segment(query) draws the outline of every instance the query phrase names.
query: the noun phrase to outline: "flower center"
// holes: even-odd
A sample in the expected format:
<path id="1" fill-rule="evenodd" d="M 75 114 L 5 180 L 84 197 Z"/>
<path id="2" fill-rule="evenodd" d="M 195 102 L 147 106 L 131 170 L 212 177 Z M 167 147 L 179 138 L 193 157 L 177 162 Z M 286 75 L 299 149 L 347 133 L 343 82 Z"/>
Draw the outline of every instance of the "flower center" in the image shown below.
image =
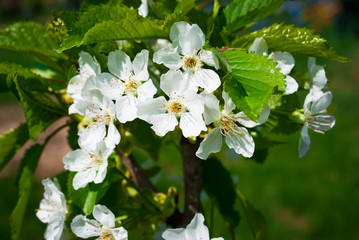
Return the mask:
<path id="1" fill-rule="evenodd" d="M 198 55 L 193 55 L 195 56 L 186 56 L 182 58 L 184 63 L 183 62 L 183 67 L 182 65 L 183 70 L 188 70 L 193 72 L 197 70 L 202 67 L 202 62 L 200 60 Z"/>
<path id="2" fill-rule="evenodd" d="M 103 227 L 101 230 L 101 234 L 100 234 L 99 238 L 96 239 L 98 240 L 108 240 L 112 239 L 113 235 L 111 231 L 108 229 Z"/>
<path id="3" fill-rule="evenodd" d="M 220 130 L 222 135 L 228 138 L 231 133 L 236 135 L 237 134 L 243 135 L 244 134 L 241 130 L 236 123 L 237 121 L 237 119 L 233 116 L 226 116 L 221 119 L 218 124 L 220 125 L 221 130 Z"/>
<path id="4" fill-rule="evenodd" d="M 94 118 L 95 124 L 100 122 L 103 123 L 110 124 L 108 123 L 112 122 L 112 118 L 108 110 L 109 109 L 103 109 L 97 114 L 96 114 Z"/>
<path id="5" fill-rule="evenodd" d="M 184 112 L 187 110 L 185 105 L 182 103 L 181 99 L 170 99 L 167 104 L 167 105 L 163 106 L 168 110 L 169 113 L 174 114 L 177 116 L 179 116 Z"/>
<path id="6" fill-rule="evenodd" d="M 127 80 L 126 80 L 124 84 L 126 94 L 127 93 L 132 93 L 136 94 L 137 93 L 137 89 L 141 84 L 141 82 L 137 80 L 132 76 L 129 76 L 131 77 Z"/>

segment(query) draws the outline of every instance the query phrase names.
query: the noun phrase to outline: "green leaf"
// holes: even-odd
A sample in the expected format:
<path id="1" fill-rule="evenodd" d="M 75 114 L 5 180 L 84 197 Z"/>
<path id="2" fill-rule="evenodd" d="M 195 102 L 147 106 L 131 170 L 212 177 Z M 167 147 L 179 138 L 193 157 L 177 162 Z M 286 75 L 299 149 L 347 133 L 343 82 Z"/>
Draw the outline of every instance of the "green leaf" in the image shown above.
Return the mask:
<path id="1" fill-rule="evenodd" d="M 32 57 L 34 60 L 59 71 L 59 72 L 63 72 L 63 69 L 59 63 L 58 64 L 59 59 L 65 60 L 65 55 L 57 53 L 53 50 L 57 45 L 50 34 L 47 30 L 46 27 L 38 23 L 32 22 L 18 22 L 0 30 L 0 48 L 23 52 Z"/>
<path id="2" fill-rule="evenodd" d="M 102 5 L 98 6 L 92 6 L 87 9 L 78 16 L 78 21 L 67 25 L 69 35 L 66 37 L 58 50 L 60 52 L 73 47 L 106 41 L 117 40 L 168 38 L 170 28 L 173 23 L 179 20 L 176 14 L 171 14 L 164 20 L 152 20 L 148 18 L 144 18 L 139 16 L 136 9 L 132 9 L 127 7 L 118 5 L 114 6 L 108 5 Z"/>
<path id="3" fill-rule="evenodd" d="M 41 100 L 40 96 L 36 96 L 31 92 L 23 88 L 23 86 L 27 86 L 36 83 L 36 81 L 26 82 L 29 79 L 24 79 L 19 76 L 15 75 L 13 80 L 14 80 L 20 99 L 25 116 L 27 125 L 28 126 L 30 138 L 35 141 L 40 133 L 46 130 L 51 124 L 57 120 L 62 116 L 61 114 L 65 115 L 67 112 L 61 112 L 53 106 L 50 106 L 48 101 Z"/>
<path id="4" fill-rule="evenodd" d="M 12 159 L 15 154 L 26 142 L 29 138 L 29 134 L 28 132 L 27 125 L 24 123 L 20 125 L 15 129 L 12 129 L 5 133 L 0 136 L 0 171 L 4 168 L 7 163 Z"/>
<path id="5" fill-rule="evenodd" d="M 258 21 L 271 14 L 275 12 L 282 4 L 284 0 L 235 0 L 228 5 L 224 10 L 224 14 L 226 18 L 227 23 L 226 30 L 231 33 L 236 31 L 248 24 Z"/>
<path id="6" fill-rule="evenodd" d="M 256 38 L 261 37 L 265 39 L 267 44 L 270 51 L 287 51 L 293 54 L 305 55 L 324 58 L 341 62 L 347 62 L 351 61 L 347 58 L 338 56 L 331 46 L 330 47 L 327 41 L 319 36 L 320 35 L 315 35 L 314 30 L 303 28 L 294 27 L 293 25 L 286 25 L 283 23 L 279 24 L 274 24 L 271 26 L 241 37 L 232 42 L 232 47 L 237 47 L 244 48 L 248 49 L 253 43 Z"/>
<path id="7" fill-rule="evenodd" d="M 76 190 L 73 187 L 72 182 L 74 177 L 76 173 L 72 171 L 69 175 L 68 181 L 67 183 L 69 196 L 75 206 L 82 210 L 85 215 L 89 215 L 92 211 L 94 206 L 102 199 L 111 185 L 111 183 L 116 181 L 119 179 L 118 175 L 115 175 L 113 171 L 109 170 L 106 175 L 106 177 L 102 183 L 96 184 L 92 182 L 87 185 L 83 188 Z"/>
<path id="8" fill-rule="evenodd" d="M 236 191 L 241 203 L 244 212 L 247 219 L 248 223 L 250 226 L 255 240 L 267 240 L 266 222 L 261 213 L 253 207 L 251 203 L 245 198 L 241 192 L 237 189 Z"/>
<path id="9" fill-rule="evenodd" d="M 45 146 L 37 144 L 27 150 L 21 162 L 22 167 L 20 169 L 19 174 L 20 178 L 19 183 L 19 197 L 16 205 L 11 215 L 10 220 L 11 231 L 12 239 L 16 240 L 20 238 L 21 228 L 23 223 L 25 212 L 28 202 L 33 182 L 34 176 L 38 161 L 41 155 L 42 151 Z"/>
<path id="10" fill-rule="evenodd" d="M 183 0 L 179 2 L 175 9 L 175 12 L 180 14 L 185 15 L 195 6 L 195 2 L 197 1 L 194 0 Z"/>
<path id="11" fill-rule="evenodd" d="M 269 59 L 265 56 L 254 55 L 253 53 L 247 53 L 246 51 L 238 50 L 228 50 L 223 52 L 225 57 L 226 57 L 232 72 L 227 75 L 224 85 L 224 89 L 232 99 L 236 106 L 246 114 L 251 119 L 256 120 L 266 104 L 269 98 L 277 89 L 283 91 L 285 87 L 284 75 L 279 72 L 275 67 L 277 63 Z"/>
<path id="12" fill-rule="evenodd" d="M 232 229 L 236 227 L 239 223 L 240 217 L 238 212 L 235 208 L 235 200 L 236 196 L 235 187 L 231 178 L 231 176 L 227 169 L 222 165 L 222 163 L 215 158 L 212 157 L 202 162 L 202 168 L 203 186 L 205 190 L 210 197 L 216 204 L 220 213 L 229 224 Z"/>

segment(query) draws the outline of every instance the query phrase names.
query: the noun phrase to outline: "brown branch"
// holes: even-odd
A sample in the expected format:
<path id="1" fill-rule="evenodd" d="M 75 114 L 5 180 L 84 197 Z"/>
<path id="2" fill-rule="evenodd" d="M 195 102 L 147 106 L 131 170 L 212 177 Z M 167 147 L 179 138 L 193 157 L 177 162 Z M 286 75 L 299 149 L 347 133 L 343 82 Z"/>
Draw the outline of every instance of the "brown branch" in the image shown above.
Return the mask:
<path id="1" fill-rule="evenodd" d="M 121 156 L 121 160 L 128 170 L 130 172 L 131 178 L 136 185 L 141 188 L 143 188 L 142 187 L 151 189 L 153 192 L 157 193 L 159 192 L 146 175 L 142 168 L 139 165 L 133 157 L 134 156 L 127 156 L 120 154 L 118 150 L 116 148 L 116 152 Z"/>
<path id="2" fill-rule="evenodd" d="M 198 158 L 195 154 L 199 146 L 200 141 L 195 144 L 191 144 L 187 139 L 183 137 L 181 141 L 181 153 L 183 161 L 184 180 L 185 192 L 185 205 L 182 222 L 183 226 L 188 225 L 193 218 L 196 213 L 200 211 L 200 195 L 202 182 L 201 167 L 201 162 L 202 160 Z"/>

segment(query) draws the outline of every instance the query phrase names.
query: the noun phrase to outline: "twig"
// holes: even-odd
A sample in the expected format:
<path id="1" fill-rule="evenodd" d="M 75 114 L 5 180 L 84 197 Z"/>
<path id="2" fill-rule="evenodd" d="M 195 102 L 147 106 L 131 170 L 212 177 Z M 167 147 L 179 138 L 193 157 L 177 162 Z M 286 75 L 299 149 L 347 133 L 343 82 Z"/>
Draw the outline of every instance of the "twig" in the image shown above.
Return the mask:
<path id="1" fill-rule="evenodd" d="M 53 137 L 60 131 L 64 128 L 70 125 L 71 123 L 72 122 L 68 122 L 62 125 L 58 128 L 52 132 L 52 133 L 47 136 L 44 142 L 44 145 L 46 145 L 52 138 Z"/>

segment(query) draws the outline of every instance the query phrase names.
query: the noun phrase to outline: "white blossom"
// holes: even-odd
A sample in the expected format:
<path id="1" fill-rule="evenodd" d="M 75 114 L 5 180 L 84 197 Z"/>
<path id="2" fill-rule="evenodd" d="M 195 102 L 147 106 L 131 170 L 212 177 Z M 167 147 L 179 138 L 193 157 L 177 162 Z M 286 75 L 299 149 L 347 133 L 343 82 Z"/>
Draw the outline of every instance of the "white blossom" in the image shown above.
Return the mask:
<path id="1" fill-rule="evenodd" d="M 302 158 L 308 151 L 310 147 L 310 137 L 308 133 L 308 128 L 309 128 L 316 132 L 324 134 L 324 133 L 332 128 L 335 124 L 335 117 L 327 114 L 326 111 L 327 108 L 330 104 L 332 100 L 332 93 L 329 91 L 324 93 L 319 90 L 312 89 L 306 97 L 304 105 L 304 113 L 303 117 L 304 125 L 302 129 L 299 144 L 299 157 Z"/>
<path id="2" fill-rule="evenodd" d="M 140 16 L 145 17 L 147 17 L 148 13 L 148 5 L 147 0 L 141 0 L 141 4 L 139 8 L 138 7 L 138 12 Z"/>
<path id="3" fill-rule="evenodd" d="M 75 190 L 85 187 L 89 182 L 100 183 L 105 179 L 107 171 L 108 162 L 108 158 L 112 152 L 114 148 L 108 148 L 105 143 L 102 141 L 96 144 L 94 148 L 87 147 L 73 151 L 69 153 L 63 158 L 64 168 L 70 171 L 77 172 L 73 179 L 73 186 Z"/>
<path id="4" fill-rule="evenodd" d="M 161 88 L 169 98 L 167 101 L 163 96 L 153 99 L 148 100 L 138 105 L 138 113 L 140 118 L 152 124 L 152 129 L 160 136 L 164 136 L 167 132 L 172 131 L 178 124 L 178 118 L 179 120 L 179 126 L 182 131 L 184 137 L 197 136 L 203 131 L 207 130 L 202 115 L 204 111 L 204 107 L 202 98 L 194 90 L 188 89 L 188 80 L 178 71 L 169 71 L 161 76 Z"/>
<path id="5" fill-rule="evenodd" d="M 289 52 L 276 51 L 269 54 L 268 58 L 278 63 L 276 67 L 277 68 L 279 68 L 281 73 L 287 76 L 286 77 L 285 79 L 284 79 L 286 83 L 285 94 L 291 94 L 297 91 L 298 87 L 298 84 L 295 79 L 290 76 L 289 75 L 289 74 L 294 66 L 295 65 L 295 61 L 293 57 Z M 249 52 L 255 52 L 256 55 L 262 55 L 267 56 L 268 54 L 268 47 L 263 37 L 259 37 L 261 38 L 256 38 L 252 46 L 249 48 Z"/>
<path id="6" fill-rule="evenodd" d="M 192 220 L 187 226 L 186 228 L 168 229 L 163 232 L 162 237 L 166 240 L 210 240 L 208 228 L 204 225 L 204 218 L 202 214 L 201 213 L 197 213 Z M 223 240 L 223 238 L 219 237 L 221 238 L 212 238 L 212 240 Z"/>
<path id="7" fill-rule="evenodd" d="M 311 81 L 311 89 L 316 90 L 322 90 L 325 86 L 327 82 L 327 79 L 325 73 L 324 67 L 319 65 L 316 65 L 316 58 L 312 57 L 309 57 L 308 60 L 308 68 L 309 74 Z"/>
<path id="8" fill-rule="evenodd" d="M 66 208 L 66 201 L 64 195 L 54 183 L 49 179 L 43 179 L 42 183 L 45 189 L 44 196 L 40 203 L 40 208 L 37 210 L 36 215 L 43 223 L 47 223 L 48 225 L 45 232 L 44 237 L 47 240 L 59 240 L 63 232 L 64 227 L 64 223 L 67 211 Z"/>
<path id="9" fill-rule="evenodd" d="M 115 228 L 115 217 L 113 213 L 106 207 L 99 204 L 94 206 L 93 213 L 92 211 L 93 217 L 97 220 L 90 220 L 86 218 L 86 217 L 82 215 L 78 215 L 72 220 L 71 227 L 72 232 L 78 237 L 83 238 L 98 237 L 97 240 L 127 240 L 128 236 L 127 232 L 123 227 Z"/>
<path id="10" fill-rule="evenodd" d="M 257 123 L 247 118 L 243 112 L 235 114 L 231 113 L 235 108 L 235 106 L 231 99 L 226 92 L 221 93 L 224 100 L 224 109 L 220 112 L 219 105 L 219 100 L 214 95 L 204 92 L 202 93 L 205 103 L 204 117 L 207 125 L 213 123 L 217 126 L 211 130 L 201 143 L 195 155 L 202 159 L 207 159 L 210 154 L 218 152 L 221 150 L 222 142 L 222 138 L 225 137 L 225 141 L 229 148 L 233 149 L 236 153 L 248 158 L 252 156 L 254 152 L 254 141 L 252 137 L 249 133 L 246 128 L 239 126 L 242 125 L 248 128 L 254 127 L 265 122 L 268 118 L 270 111 L 268 106 L 265 106 L 263 112 L 261 112 Z"/>
<path id="11" fill-rule="evenodd" d="M 159 64 L 163 64 L 171 70 L 176 70 L 181 69 L 186 76 L 186 77 L 190 79 L 188 87 L 196 91 L 200 87 L 210 92 L 214 91 L 220 86 L 221 82 L 217 73 L 212 70 L 202 68 L 204 64 L 211 66 L 213 66 L 218 70 L 218 60 L 211 51 L 207 51 L 202 49 L 205 42 L 205 37 L 201 29 L 195 24 L 191 25 L 185 22 L 177 22 L 171 27 L 170 36 L 174 49 L 165 48 L 155 52 L 153 61 Z"/>
<path id="12" fill-rule="evenodd" d="M 79 55 L 80 55 L 79 62 L 79 74 L 75 76 L 70 80 L 68 85 L 67 88 L 67 92 L 75 101 L 79 99 L 81 99 L 81 92 L 87 80 L 101 73 L 101 69 L 99 64 L 89 53 L 82 51 L 81 51 Z"/>
<path id="13" fill-rule="evenodd" d="M 149 76 L 147 68 L 148 66 L 148 50 L 143 50 L 137 54 L 133 62 L 132 62 L 127 54 L 120 50 L 110 52 L 108 59 L 108 67 L 112 74 L 107 73 L 103 73 L 90 80 L 86 85 L 90 90 L 95 89 L 99 90 L 107 97 L 113 100 L 116 100 L 116 118 L 122 123 L 134 120 L 137 116 L 137 104 L 148 99 L 153 97 L 157 90 Z"/>
<path id="14" fill-rule="evenodd" d="M 116 112 L 115 109 L 115 105 L 113 101 L 105 96 L 98 90 L 87 90 L 86 85 L 82 92 L 83 99 L 82 99 L 70 106 L 69 111 L 70 114 L 77 113 L 85 117 L 94 120 L 89 123 L 85 129 L 79 132 L 79 145 L 86 147 L 90 147 L 91 145 L 95 145 L 99 142 L 103 140 L 105 141 L 107 147 L 112 148 L 118 144 L 120 140 L 120 134 L 114 124 L 115 116 Z"/>

